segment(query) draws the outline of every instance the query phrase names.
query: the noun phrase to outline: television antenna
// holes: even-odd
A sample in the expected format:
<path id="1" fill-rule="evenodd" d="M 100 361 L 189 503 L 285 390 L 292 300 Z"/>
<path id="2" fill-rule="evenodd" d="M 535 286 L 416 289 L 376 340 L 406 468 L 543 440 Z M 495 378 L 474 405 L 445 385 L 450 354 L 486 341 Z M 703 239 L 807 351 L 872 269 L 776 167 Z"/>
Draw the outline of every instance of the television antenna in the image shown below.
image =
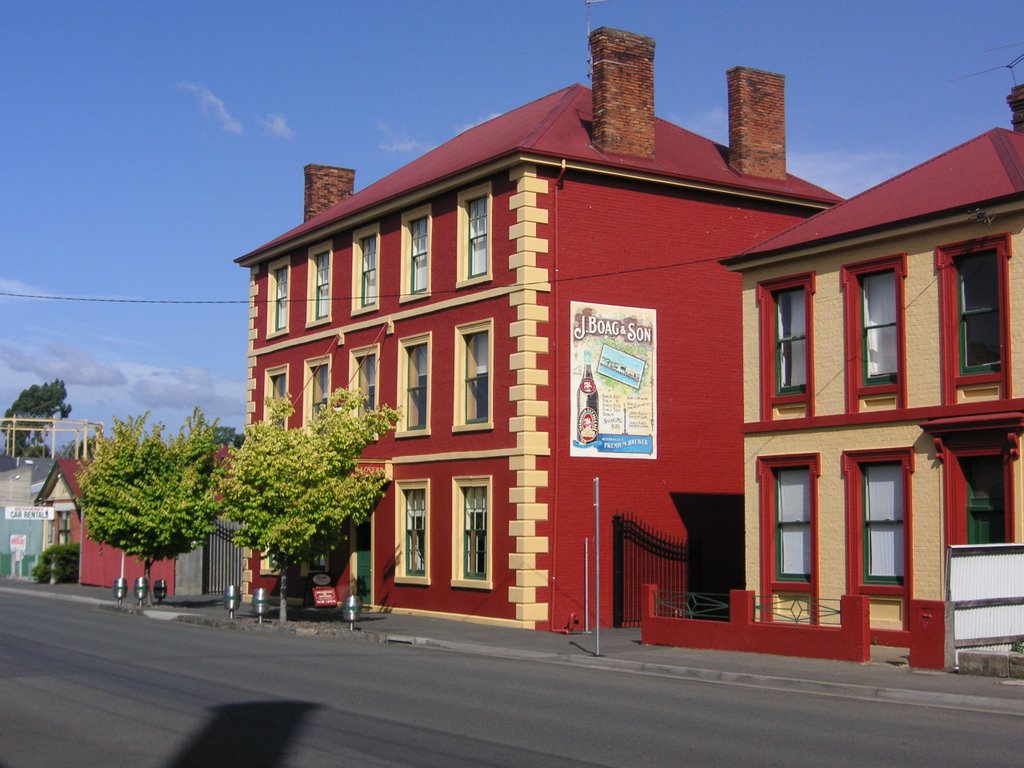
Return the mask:
<path id="1" fill-rule="evenodd" d="M 1016 80 L 1015 67 L 1024 61 L 1024 52 L 1006 64 L 999 66 L 986 69 L 951 79 L 946 82 L 954 82 L 974 77 L 983 74 L 1001 69 L 1009 69 L 1014 86 L 1018 85 Z M 989 52 L 1022 46 L 1024 42 L 1021 42 L 988 49 L 982 52 Z"/>
<path id="2" fill-rule="evenodd" d="M 588 42 L 588 52 L 589 50 L 589 42 L 591 30 L 591 9 L 592 5 L 600 3 L 607 2 L 607 0 L 584 0 L 586 12 L 586 38 Z M 592 79 L 592 57 L 588 57 L 587 64 L 587 76 L 588 80 Z"/>

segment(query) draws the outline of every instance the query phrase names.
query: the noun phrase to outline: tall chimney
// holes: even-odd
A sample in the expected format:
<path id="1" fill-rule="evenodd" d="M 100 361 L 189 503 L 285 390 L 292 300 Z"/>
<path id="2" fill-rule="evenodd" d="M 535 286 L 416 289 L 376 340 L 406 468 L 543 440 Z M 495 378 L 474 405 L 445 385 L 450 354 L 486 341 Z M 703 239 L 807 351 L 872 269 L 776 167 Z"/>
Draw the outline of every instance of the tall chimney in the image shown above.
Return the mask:
<path id="1" fill-rule="evenodd" d="M 744 67 L 735 67 L 727 71 L 729 134 L 729 165 L 738 173 L 772 179 L 786 179 L 786 167 L 784 80 L 782 75 Z"/>
<path id="2" fill-rule="evenodd" d="M 604 152 L 650 158 L 654 156 L 655 144 L 654 83 L 653 64 L 655 43 L 652 38 L 602 26 L 592 32 L 589 39 L 592 63 L 593 143 Z"/>
<path id="3" fill-rule="evenodd" d="M 304 166 L 304 222 L 318 215 L 352 194 L 354 189 L 354 170 L 324 165 L 311 164 Z"/>
<path id="4" fill-rule="evenodd" d="M 1014 132 L 1020 132 L 1024 133 L 1024 84 L 1020 85 L 1015 85 L 1006 99 L 1012 111 L 1012 124 Z"/>

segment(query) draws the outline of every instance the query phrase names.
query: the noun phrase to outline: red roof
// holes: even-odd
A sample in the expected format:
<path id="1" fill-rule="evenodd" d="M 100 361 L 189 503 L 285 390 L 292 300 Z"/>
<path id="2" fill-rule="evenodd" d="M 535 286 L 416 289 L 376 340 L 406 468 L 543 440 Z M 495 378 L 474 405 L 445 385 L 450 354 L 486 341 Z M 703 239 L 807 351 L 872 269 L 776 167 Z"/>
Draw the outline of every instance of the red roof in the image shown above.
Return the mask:
<path id="1" fill-rule="evenodd" d="M 590 130 L 592 99 L 590 89 L 577 84 L 530 103 L 469 129 L 315 217 L 236 260 L 242 262 L 303 235 L 399 196 L 517 152 L 527 152 L 548 157 L 636 171 L 716 186 L 834 205 L 841 199 L 828 191 L 790 175 L 783 181 L 738 174 L 729 167 L 727 148 L 658 118 L 655 127 L 656 156 L 651 159 L 605 154 L 592 144 Z"/>
<path id="2" fill-rule="evenodd" d="M 58 459 L 57 464 L 60 472 L 64 479 L 73 498 L 77 499 L 80 495 L 80 489 L 78 479 L 79 472 L 84 466 L 85 462 L 81 460 L 69 459 Z"/>
<path id="3" fill-rule="evenodd" d="M 1024 194 L 1024 134 L 995 128 L 833 207 L 801 221 L 725 262 L 738 263 L 750 257 L 761 256 L 864 233 L 900 223 L 961 210 L 966 214 L 970 209 L 1002 199 Z"/>

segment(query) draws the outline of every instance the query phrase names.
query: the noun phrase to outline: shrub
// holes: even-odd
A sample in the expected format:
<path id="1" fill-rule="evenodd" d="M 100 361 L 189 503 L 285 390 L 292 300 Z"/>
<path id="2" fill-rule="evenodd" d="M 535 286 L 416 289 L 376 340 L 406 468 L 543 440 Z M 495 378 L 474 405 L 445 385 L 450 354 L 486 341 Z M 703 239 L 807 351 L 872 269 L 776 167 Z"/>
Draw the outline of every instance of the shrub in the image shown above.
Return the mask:
<path id="1" fill-rule="evenodd" d="M 79 576 L 79 565 L 80 547 L 78 543 L 51 546 L 42 552 L 39 563 L 32 569 L 32 577 L 38 582 L 77 583 Z"/>

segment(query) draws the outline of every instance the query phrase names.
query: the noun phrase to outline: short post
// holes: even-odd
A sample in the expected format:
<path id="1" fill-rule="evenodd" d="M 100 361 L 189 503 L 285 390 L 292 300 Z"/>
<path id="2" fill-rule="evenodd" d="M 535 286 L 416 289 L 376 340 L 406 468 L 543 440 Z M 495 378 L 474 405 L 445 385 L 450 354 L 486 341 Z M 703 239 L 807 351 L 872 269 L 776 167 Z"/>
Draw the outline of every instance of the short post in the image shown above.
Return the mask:
<path id="1" fill-rule="evenodd" d="M 350 593 L 344 600 L 342 606 L 342 615 L 343 621 L 348 621 L 350 631 L 354 630 L 354 622 L 359 620 L 362 606 L 361 599 L 356 595 Z"/>
<path id="2" fill-rule="evenodd" d="M 268 590 L 264 588 L 255 589 L 252 602 L 254 611 L 258 617 L 258 623 L 262 624 L 263 618 L 269 609 L 269 601 Z"/>
<path id="3" fill-rule="evenodd" d="M 240 602 L 240 597 L 239 588 L 233 584 L 225 587 L 223 595 L 225 608 L 229 613 L 229 620 L 234 620 L 234 612 L 238 609 Z"/>
<path id="4" fill-rule="evenodd" d="M 154 581 L 153 590 L 154 597 L 157 599 L 158 603 L 162 605 L 162 601 L 167 595 L 168 589 L 166 579 L 158 579 Z"/>
<path id="5" fill-rule="evenodd" d="M 113 593 L 120 607 L 122 603 L 128 592 L 127 579 L 122 577 L 115 580 L 113 586 Z"/>
<path id="6" fill-rule="evenodd" d="M 143 602 L 147 595 L 149 590 L 149 586 L 148 579 L 144 576 L 140 576 L 135 580 L 134 587 L 134 593 L 138 603 L 138 607 L 142 608 Z"/>

